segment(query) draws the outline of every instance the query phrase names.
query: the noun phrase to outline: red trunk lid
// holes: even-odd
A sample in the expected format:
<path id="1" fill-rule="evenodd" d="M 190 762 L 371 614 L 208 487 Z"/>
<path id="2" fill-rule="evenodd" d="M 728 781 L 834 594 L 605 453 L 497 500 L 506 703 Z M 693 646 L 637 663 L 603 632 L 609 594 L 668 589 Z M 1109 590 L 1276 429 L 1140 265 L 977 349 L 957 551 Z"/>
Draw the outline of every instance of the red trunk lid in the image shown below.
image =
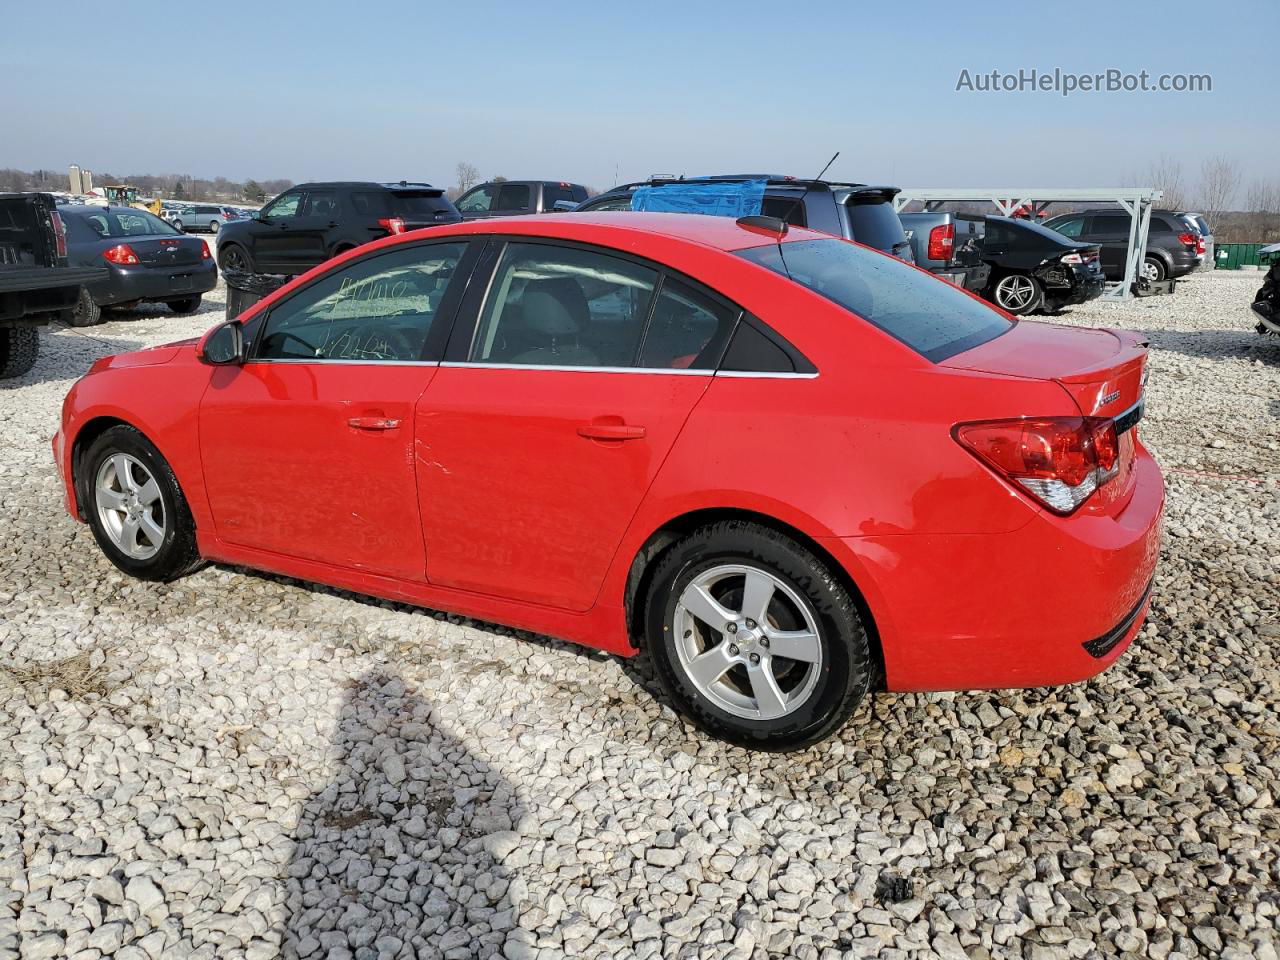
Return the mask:
<path id="1" fill-rule="evenodd" d="M 1055 381 L 1066 390 L 1084 416 L 1116 418 L 1120 444 L 1120 473 L 1089 500 L 1083 509 L 1114 511 L 1126 504 L 1132 491 L 1132 471 L 1136 425 L 1145 382 L 1147 340 L 1138 334 L 1122 330 L 1079 328 L 1034 321 L 1019 321 L 1004 335 L 942 362 L 944 367 Z"/>

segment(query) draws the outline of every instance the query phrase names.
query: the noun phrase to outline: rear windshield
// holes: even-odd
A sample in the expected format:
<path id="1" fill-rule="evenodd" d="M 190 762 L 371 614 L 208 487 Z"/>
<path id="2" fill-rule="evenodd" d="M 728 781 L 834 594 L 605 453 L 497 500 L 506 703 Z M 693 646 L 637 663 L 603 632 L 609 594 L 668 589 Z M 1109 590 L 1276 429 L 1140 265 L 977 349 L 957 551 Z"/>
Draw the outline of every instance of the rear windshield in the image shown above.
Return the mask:
<path id="1" fill-rule="evenodd" d="M 436 214 L 442 212 L 453 214 L 455 208 L 440 190 L 398 190 L 390 192 L 396 214 L 402 217 L 412 219 L 433 219 Z"/>
<path id="2" fill-rule="evenodd" d="M 180 234 L 178 230 L 165 221 L 145 211 L 137 209 L 108 209 L 104 208 L 103 212 L 90 214 L 70 214 L 63 217 L 81 240 L 101 238 Z"/>
<path id="3" fill-rule="evenodd" d="M 1006 318 L 949 283 L 892 258 L 834 238 L 788 242 L 741 250 L 736 255 L 776 272 L 829 299 L 877 327 L 935 363 L 986 342 L 1006 332 L 1013 324 Z"/>
<path id="4" fill-rule="evenodd" d="M 853 197 L 846 204 L 850 221 L 852 238 L 858 242 L 890 253 L 900 253 L 907 240 L 901 221 L 890 203 L 879 200 L 873 201 L 860 201 Z"/>

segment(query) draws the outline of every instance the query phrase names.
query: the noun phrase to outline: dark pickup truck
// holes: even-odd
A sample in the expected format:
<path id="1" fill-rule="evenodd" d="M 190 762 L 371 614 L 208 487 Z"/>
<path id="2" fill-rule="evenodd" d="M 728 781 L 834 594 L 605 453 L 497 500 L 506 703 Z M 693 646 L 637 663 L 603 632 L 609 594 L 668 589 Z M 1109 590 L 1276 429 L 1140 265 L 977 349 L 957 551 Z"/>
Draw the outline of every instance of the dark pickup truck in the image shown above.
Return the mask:
<path id="1" fill-rule="evenodd" d="M 981 219 L 947 212 L 925 211 L 898 214 L 910 240 L 916 265 L 972 292 L 980 293 L 987 287 L 991 268 L 982 262 L 982 243 L 983 231 Z"/>
<path id="2" fill-rule="evenodd" d="M 57 212 L 54 198 L 49 194 L 27 193 L 23 194 L 0 194 L 0 379 L 18 377 L 30 370 L 39 354 L 38 326 L 57 320 L 66 321 L 79 298 L 82 285 L 106 279 L 106 270 L 101 268 L 68 268 L 65 227 Z"/>

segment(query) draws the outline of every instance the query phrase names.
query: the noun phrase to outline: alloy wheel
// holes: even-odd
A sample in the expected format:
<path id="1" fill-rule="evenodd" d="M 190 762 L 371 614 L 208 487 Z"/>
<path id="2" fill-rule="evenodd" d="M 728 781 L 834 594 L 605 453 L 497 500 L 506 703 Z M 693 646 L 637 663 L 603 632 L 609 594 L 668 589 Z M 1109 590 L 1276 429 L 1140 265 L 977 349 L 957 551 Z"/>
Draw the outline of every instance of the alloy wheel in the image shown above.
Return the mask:
<path id="1" fill-rule="evenodd" d="M 683 671 L 697 690 L 717 707 L 737 717 L 753 720 L 775 720 L 798 710 L 812 695 L 823 670 L 823 647 L 816 616 L 810 605 L 790 585 L 763 568 L 741 564 L 722 564 L 704 571 L 689 582 L 680 595 L 674 614 L 675 646 Z"/>
<path id="2" fill-rule="evenodd" d="M 1017 274 L 1012 274 L 1002 279 L 998 284 L 996 290 L 996 300 L 1001 307 L 1010 312 L 1017 312 L 1027 308 L 1034 300 L 1036 289 L 1034 282 L 1031 278 Z"/>
<path id="3" fill-rule="evenodd" d="M 102 526 L 113 544 L 133 560 L 148 560 L 159 551 L 164 541 L 166 520 L 160 486 L 143 463 L 129 454 L 117 452 L 105 459 L 99 469 L 95 481 L 95 501 Z"/>

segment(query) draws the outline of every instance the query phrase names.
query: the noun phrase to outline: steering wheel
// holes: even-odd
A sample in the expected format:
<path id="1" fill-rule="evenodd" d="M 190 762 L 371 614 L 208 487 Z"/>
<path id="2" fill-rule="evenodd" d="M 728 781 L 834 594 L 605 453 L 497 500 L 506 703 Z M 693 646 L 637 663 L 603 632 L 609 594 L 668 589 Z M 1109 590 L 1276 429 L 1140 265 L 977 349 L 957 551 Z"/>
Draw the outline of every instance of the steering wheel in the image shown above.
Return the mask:
<path id="1" fill-rule="evenodd" d="M 421 346 L 416 347 L 404 331 L 385 323 L 370 324 L 361 334 L 358 343 L 362 345 L 359 349 L 361 353 L 370 352 L 363 345 L 375 343 L 381 339 L 390 349 L 390 356 L 381 356 L 380 359 L 407 360 L 417 360 L 420 354 Z"/>

